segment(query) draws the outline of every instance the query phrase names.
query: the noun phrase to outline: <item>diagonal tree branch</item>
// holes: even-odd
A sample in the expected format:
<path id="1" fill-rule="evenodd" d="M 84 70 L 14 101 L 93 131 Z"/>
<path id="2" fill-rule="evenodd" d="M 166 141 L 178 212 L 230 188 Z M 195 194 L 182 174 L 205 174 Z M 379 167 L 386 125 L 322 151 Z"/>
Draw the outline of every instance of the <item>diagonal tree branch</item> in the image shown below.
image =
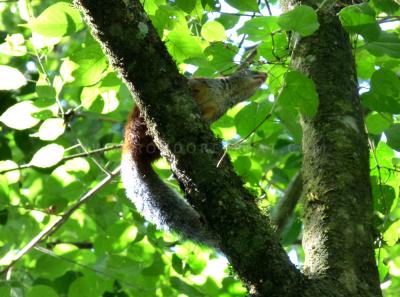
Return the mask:
<path id="1" fill-rule="evenodd" d="M 91 189 L 84 195 L 63 214 L 49 224 L 38 234 L 21 249 L 16 255 L 12 262 L 0 271 L 0 274 L 5 273 L 16 263 L 33 248 L 39 243 L 51 235 L 59 229 L 71 216 L 80 206 L 95 196 L 95 194 L 116 177 L 120 172 L 120 167 L 117 167 L 107 176 L 94 187 Z"/>
<path id="2" fill-rule="evenodd" d="M 81 10 L 95 37 L 100 43 L 115 69 L 119 71 L 130 91 L 134 94 L 149 129 L 162 153 L 169 161 L 174 172 L 188 195 L 188 200 L 203 216 L 210 228 L 219 237 L 221 249 L 229 259 L 233 267 L 255 296 L 299 296 L 303 279 L 300 273 L 289 260 L 285 252 L 279 243 L 266 217 L 261 214 L 254 201 L 254 197 L 243 188 L 241 179 L 235 174 L 229 161 L 225 160 L 218 169 L 216 165 L 223 152 L 219 141 L 215 139 L 208 126 L 200 117 L 196 106 L 186 87 L 186 79 L 179 74 L 175 65 L 143 9 L 139 1 L 107 0 L 98 1 L 76 0 L 76 4 Z"/>

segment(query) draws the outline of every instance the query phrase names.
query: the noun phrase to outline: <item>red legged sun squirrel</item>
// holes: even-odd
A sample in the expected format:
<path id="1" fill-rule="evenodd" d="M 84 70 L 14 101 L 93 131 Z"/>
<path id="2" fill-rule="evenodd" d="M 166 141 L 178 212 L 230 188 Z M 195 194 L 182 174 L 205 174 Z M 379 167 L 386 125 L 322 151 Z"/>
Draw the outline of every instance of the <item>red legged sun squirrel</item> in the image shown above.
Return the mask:
<path id="1" fill-rule="evenodd" d="M 206 228 L 198 212 L 193 208 L 173 190 L 164 183 L 153 169 L 151 163 L 160 157 L 160 152 L 154 143 L 152 138 L 147 132 L 147 128 L 144 120 L 140 115 L 140 110 L 136 106 L 128 119 L 125 129 L 125 139 L 123 149 L 121 175 L 128 197 L 147 220 L 154 223 L 160 228 L 168 230 L 173 229 L 187 238 L 211 245 L 215 245 L 215 238 Z M 188 85 L 200 108 L 203 117 L 211 122 L 215 121 L 220 117 L 231 107 L 237 103 L 250 98 L 265 81 L 267 76 L 265 73 L 246 70 L 241 70 L 228 77 L 212 78 L 192 78 L 188 80 Z"/>

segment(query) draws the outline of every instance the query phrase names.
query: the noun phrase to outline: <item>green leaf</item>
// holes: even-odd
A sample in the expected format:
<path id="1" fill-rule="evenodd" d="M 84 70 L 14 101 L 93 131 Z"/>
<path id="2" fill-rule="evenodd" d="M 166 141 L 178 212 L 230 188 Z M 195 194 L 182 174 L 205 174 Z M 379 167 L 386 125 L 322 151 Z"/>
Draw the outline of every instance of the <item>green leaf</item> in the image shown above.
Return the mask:
<path id="1" fill-rule="evenodd" d="M 236 126 L 237 132 L 239 134 L 243 137 L 246 137 L 250 133 L 259 125 L 260 125 L 269 113 L 271 109 L 271 105 L 269 101 L 265 101 L 260 103 L 253 102 L 247 105 L 240 110 L 234 118 L 234 122 Z"/>
<path id="2" fill-rule="evenodd" d="M 50 144 L 43 147 L 36 152 L 33 157 L 30 163 L 31 165 L 44 168 L 53 166 L 60 162 L 63 157 L 64 153 L 64 149 L 61 145 L 55 144 Z"/>
<path id="3" fill-rule="evenodd" d="M 383 95 L 380 95 L 374 92 L 370 91 L 369 92 L 363 93 L 361 96 L 362 101 L 363 105 L 375 111 L 382 112 L 394 113 L 395 114 L 400 113 L 400 104 L 399 100 L 396 100 L 395 98 Z"/>
<path id="4" fill-rule="evenodd" d="M 19 181 L 20 177 L 20 171 L 18 170 L 13 170 L 15 171 L 11 171 L 4 173 L 4 175 L 7 179 L 8 184 L 11 184 L 16 183 Z M 3 160 L 1 161 L 0 162 L 0 171 L 11 169 L 18 168 L 18 164 L 11 160 Z"/>
<path id="5" fill-rule="evenodd" d="M 400 97 L 400 81 L 398 76 L 393 72 L 389 70 L 383 69 L 379 69 L 372 74 L 371 81 L 371 90 L 378 95 L 396 97 Z"/>
<path id="6" fill-rule="evenodd" d="M 40 139 L 47 141 L 51 141 L 56 139 L 64 133 L 66 127 L 65 122 L 63 119 L 59 118 L 52 118 L 45 120 L 42 124 L 39 129 L 38 135 Z"/>
<path id="7" fill-rule="evenodd" d="M 226 38 L 225 30 L 223 25 L 216 21 L 212 21 L 205 23 L 202 27 L 201 32 L 201 36 L 206 40 L 210 42 L 221 41 L 225 40 Z"/>
<path id="8" fill-rule="evenodd" d="M 17 69 L 9 66 L 1 65 L 0 66 L 0 90 L 11 90 L 18 89 L 25 85 L 26 85 L 27 81 L 23 74 Z"/>
<path id="9" fill-rule="evenodd" d="M 36 261 L 35 268 L 35 273 L 39 275 L 40 275 L 40 277 L 46 278 L 52 280 L 63 275 L 64 274 L 70 269 L 70 267 L 67 262 L 61 261 L 61 262 L 56 258 L 46 254 L 44 254 L 39 257 Z"/>
<path id="10" fill-rule="evenodd" d="M 103 293 L 104 289 L 101 282 L 101 279 L 97 278 L 95 283 L 93 277 L 90 277 L 90 275 L 86 275 L 88 276 L 83 276 L 78 278 L 73 281 L 69 287 L 68 292 L 68 297 L 99 296 L 103 296 Z"/>
<path id="11" fill-rule="evenodd" d="M 380 27 L 376 20 L 376 15 L 374 10 L 366 3 L 361 4 L 353 5 L 343 8 L 339 13 L 339 17 L 342 23 L 342 24 L 349 33 L 357 33 L 363 36 L 367 40 L 372 41 L 377 39 L 381 31 Z"/>
<path id="12" fill-rule="evenodd" d="M 220 17 L 216 18 L 215 20 L 222 24 L 226 30 L 233 28 L 238 22 L 240 18 L 240 16 L 225 14 L 221 14 Z"/>
<path id="13" fill-rule="evenodd" d="M 183 31 L 173 31 L 168 34 L 166 43 L 168 50 L 175 60 L 182 63 L 185 59 L 190 58 L 199 57 L 203 57 L 203 52 L 201 47 L 197 38 Z"/>
<path id="14" fill-rule="evenodd" d="M 27 129 L 33 127 L 38 124 L 40 120 L 32 116 L 34 113 L 39 111 L 39 108 L 34 105 L 32 101 L 23 101 L 12 106 L 5 111 L 0 117 L 0 121 L 9 127 L 14 129 L 21 130 Z"/>
<path id="15" fill-rule="evenodd" d="M 382 142 L 379 142 L 377 148 L 376 146 L 375 152 L 377 159 L 376 161 L 374 157 L 375 156 L 370 156 L 370 166 L 374 171 L 375 169 L 378 165 L 382 167 L 390 167 L 394 164 L 392 162 L 395 155 L 395 154 L 394 150 L 390 148 L 387 144 L 381 141 Z M 380 164 L 377 164 L 377 160 L 378 162 Z M 378 172 L 375 174 L 378 175 Z"/>
<path id="16" fill-rule="evenodd" d="M 6 42 L 0 44 L 0 53 L 3 54 L 11 56 L 22 56 L 26 55 L 27 51 L 27 47 L 24 45 L 25 41 L 25 39 L 23 35 L 19 33 L 15 34 L 13 34 L 6 37 Z"/>
<path id="17" fill-rule="evenodd" d="M 258 48 L 258 53 L 262 56 L 269 61 L 275 61 L 288 56 L 288 45 L 287 34 L 283 32 L 279 32 L 274 34 L 273 36 L 269 36 L 263 40 L 260 44 Z"/>
<path id="18" fill-rule="evenodd" d="M 74 86 L 88 86 L 93 85 L 99 81 L 105 74 L 108 65 L 106 58 L 101 50 L 100 45 L 94 44 L 75 52 L 70 59 L 75 65 L 79 65 L 77 69 L 73 69 L 71 74 L 74 78 L 74 80 L 71 84 Z"/>
<path id="19" fill-rule="evenodd" d="M 46 76 L 42 75 L 40 75 L 38 80 L 36 84 L 36 92 L 38 96 L 39 97 L 43 99 L 55 99 L 56 95 L 56 91 L 55 88 L 50 85 L 49 84 L 49 83 Z"/>
<path id="20" fill-rule="evenodd" d="M 196 0 L 176 0 L 176 2 L 177 6 L 187 13 L 190 14 L 192 12 L 196 5 Z"/>
<path id="21" fill-rule="evenodd" d="M 385 131 L 385 134 L 387 138 L 387 144 L 391 147 L 397 151 L 400 151 L 400 124 L 395 124 Z"/>
<path id="22" fill-rule="evenodd" d="M 31 29 L 33 31 L 45 36 L 52 37 L 59 37 L 72 34 L 82 29 L 83 25 L 79 12 L 70 4 L 65 2 L 59 2 L 49 7 L 44 11 L 36 18 L 31 20 L 28 25 Z"/>
<path id="23" fill-rule="evenodd" d="M 177 273 L 182 274 L 184 273 L 184 265 L 182 259 L 180 258 L 174 253 L 172 256 L 172 266 Z"/>
<path id="24" fill-rule="evenodd" d="M 28 292 L 27 297 L 45 297 L 43 296 L 50 297 L 57 297 L 59 296 L 56 291 L 52 288 L 48 286 L 42 285 L 36 285 L 32 287 L 31 287 Z"/>
<path id="25" fill-rule="evenodd" d="M 265 17 L 256 17 L 245 22 L 243 26 L 236 32 L 239 34 L 247 34 L 248 36 L 247 38 L 250 40 L 256 41 L 264 39 L 273 32 L 279 29 L 278 22 L 278 17 L 272 16 L 267 16 Z"/>
<path id="26" fill-rule="evenodd" d="M 372 0 L 372 2 L 373 6 L 379 9 L 384 12 L 388 13 L 389 14 L 393 14 L 400 9 L 400 3 L 396 3 L 395 1 L 397 0 Z"/>
<path id="27" fill-rule="evenodd" d="M 119 101 L 117 97 L 117 93 L 120 88 L 120 81 L 113 82 L 111 76 L 107 75 L 101 82 L 95 85 L 83 88 L 81 95 L 82 106 L 88 110 L 102 114 L 106 114 L 115 111 L 119 105 Z"/>
<path id="28" fill-rule="evenodd" d="M 387 229 L 383 235 L 383 239 L 384 239 L 388 246 L 393 246 L 396 244 L 400 237 L 400 220 L 399 220 L 394 223 Z"/>
<path id="29" fill-rule="evenodd" d="M 154 256 L 152 265 L 142 270 L 142 274 L 146 276 L 157 276 L 161 274 L 163 274 L 165 268 L 165 264 L 160 254 L 158 253 L 157 252 Z"/>
<path id="30" fill-rule="evenodd" d="M 314 9 L 309 6 L 301 5 L 296 7 L 292 10 L 288 12 L 281 15 L 278 20 L 278 23 L 281 28 L 286 31 L 294 31 L 298 33 L 303 36 L 307 36 L 312 34 L 319 28 L 319 24 L 317 15 Z"/>
<path id="31" fill-rule="evenodd" d="M 226 70 L 227 65 L 233 63 L 234 58 L 235 54 L 236 56 L 237 48 L 233 46 L 228 46 L 226 45 L 222 42 L 214 42 L 208 47 L 204 50 L 204 54 L 207 58 L 211 65 L 213 67 L 218 71 L 222 71 Z"/>
<path id="32" fill-rule="evenodd" d="M 65 168 L 68 173 L 75 174 L 79 177 L 83 177 L 88 173 L 90 169 L 90 165 L 88 161 L 86 159 L 82 158 L 74 158 L 65 162 Z"/>
<path id="33" fill-rule="evenodd" d="M 361 50 L 357 49 L 356 54 L 356 59 L 357 63 L 356 64 L 358 77 L 362 79 L 367 80 L 371 78 L 372 74 L 375 70 L 375 60 L 376 60 L 375 56 L 371 55 L 367 50 L 363 49 Z"/>
<path id="34" fill-rule="evenodd" d="M 391 116 L 385 116 L 379 113 L 374 112 L 369 114 L 368 115 L 365 120 L 368 132 L 368 133 L 375 134 L 377 135 L 382 133 L 385 130 L 390 127 L 391 123 L 392 123 Z"/>
<path id="35" fill-rule="evenodd" d="M 392 207 L 393 202 L 396 196 L 396 193 L 393 187 L 386 185 L 376 184 L 372 183 L 372 190 L 374 206 L 374 210 L 377 211 L 381 212 L 383 214 L 389 214 Z"/>
<path id="36" fill-rule="evenodd" d="M 196 297 L 204 297 L 204 295 L 196 288 L 190 285 L 179 278 L 177 277 L 170 277 L 170 281 L 173 288 L 174 288 L 179 292 L 186 294 L 187 296 Z"/>
<path id="37" fill-rule="evenodd" d="M 251 11 L 258 12 L 259 10 L 257 2 L 257 0 L 225 0 L 226 3 L 239 10 L 244 11 Z"/>
<path id="38" fill-rule="evenodd" d="M 394 58 L 400 58 L 400 40 L 397 34 L 393 32 L 388 32 L 382 31 L 378 38 L 374 41 L 372 42 L 368 42 L 366 45 L 366 49 L 372 54 L 379 57 L 385 55 L 387 55 Z"/>
<path id="39" fill-rule="evenodd" d="M 314 82 L 302 73 L 295 71 L 291 71 L 287 73 L 285 84 L 282 90 L 281 94 L 278 99 L 279 105 L 284 106 L 292 106 L 299 109 L 300 112 L 305 115 L 311 117 L 315 115 L 317 111 L 319 99 L 315 87 Z"/>

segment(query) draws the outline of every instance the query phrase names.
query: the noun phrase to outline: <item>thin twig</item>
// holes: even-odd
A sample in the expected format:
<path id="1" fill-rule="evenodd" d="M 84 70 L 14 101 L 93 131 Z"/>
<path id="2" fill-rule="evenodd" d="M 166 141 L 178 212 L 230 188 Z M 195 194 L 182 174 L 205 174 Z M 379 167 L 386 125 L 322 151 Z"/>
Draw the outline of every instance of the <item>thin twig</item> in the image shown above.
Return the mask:
<path id="1" fill-rule="evenodd" d="M 264 1 L 267 8 L 268 12 L 270 16 L 273 16 L 271 8 L 268 0 L 266 0 Z"/>
<path id="2" fill-rule="evenodd" d="M 257 129 L 269 119 L 272 115 L 272 108 L 271 110 L 260 123 L 255 126 L 246 137 L 243 138 L 232 144 L 228 144 L 225 149 L 223 154 L 217 163 L 216 167 L 218 168 L 222 162 L 226 155 L 228 150 L 230 147 L 234 147 L 239 145 L 248 139 Z"/>
<path id="3" fill-rule="evenodd" d="M 238 16 L 252 17 L 254 15 L 252 14 L 238 13 L 224 12 L 218 11 L 220 12 L 215 12 L 217 13 L 225 15 L 229 15 Z M 261 16 L 260 14 L 259 16 Z"/>
<path id="4" fill-rule="evenodd" d="M 107 175 L 111 175 L 110 174 L 94 157 L 90 156 L 90 158 L 97 166 L 97 167 Z M 85 153 L 88 153 L 88 151 L 79 138 L 78 140 L 77 138 L 78 143 L 82 149 Z"/>
<path id="5" fill-rule="evenodd" d="M 118 144 L 116 145 L 112 145 L 112 146 L 94 150 L 81 153 L 74 154 L 69 156 L 67 156 L 60 160 L 58 164 L 59 164 L 68 160 L 81 157 L 87 157 L 96 154 L 105 152 L 110 150 L 119 149 L 122 147 L 122 144 Z M 2 174 L 13 171 L 25 169 L 34 167 L 32 164 L 28 163 L 29 164 L 24 164 L 17 166 L 19 167 L 11 168 L 0 171 L 0 174 Z"/>
<path id="6" fill-rule="evenodd" d="M 120 165 L 110 174 L 112 175 L 107 176 L 94 187 L 90 190 L 84 195 L 62 215 L 48 225 L 36 236 L 29 242 L 19 251 L 15 257 L 0 273 L 7 273 L 10 269 L 14 265 L 26 254 L 40 242 L 51 235 L 61 227 L 80 206 L 85 203 L 89 200 L 101 189 L 110 182 L 113 178 L 119 174 L 120 170 Z"/>

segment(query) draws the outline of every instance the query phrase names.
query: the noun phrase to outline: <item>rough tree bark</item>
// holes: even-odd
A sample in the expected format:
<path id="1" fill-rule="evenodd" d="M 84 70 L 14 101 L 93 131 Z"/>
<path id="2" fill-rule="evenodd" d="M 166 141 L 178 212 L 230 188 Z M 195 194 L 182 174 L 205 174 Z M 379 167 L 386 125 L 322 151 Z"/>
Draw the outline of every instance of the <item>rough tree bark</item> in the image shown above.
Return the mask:
<path id="1" fill-rule="evenodd" d="M 75 0 L 114 68 L 120 73 L 134 97 L 159 148 L 167 159 L 185 191 L 190 204 L 196 208 L 219 239 L 221 248 L 238 274 L 251 291 L 252 296 L 381 296 L 373 255 L 371 232 L 371 199 L 368 169 L 368 153 L 354 72 L 354 64 L 348 38 L 334 13 L 320 11 L 321 28 L 314 36 L 299 40 L 294 52 L 293 67 L 305 73 L 315 81 L 320 98 L 320 108 L 315 119 L 304 119 L 304 162 L 303 173 L 307 198 L 305 234 L 304 242 L 307 255 L 306 271 L 303 275 L 288 259 L 267 219 L 258 209 L 251 194 L 242 187 L 242 181 L 234 172 L 228 159 L 218 169 L 216 165 L 223 153 L 219 142 L 215 139 L 206 123 L 201 119 L 193 99 L 188 92 L 185 79 L 179 74 L 176 67 L 138 0 L 103 0 L 99 1 Z M 173 150 L 177 146 L 191 150 Z M 336 51 L 331 57 L 333 47 Z"/>

